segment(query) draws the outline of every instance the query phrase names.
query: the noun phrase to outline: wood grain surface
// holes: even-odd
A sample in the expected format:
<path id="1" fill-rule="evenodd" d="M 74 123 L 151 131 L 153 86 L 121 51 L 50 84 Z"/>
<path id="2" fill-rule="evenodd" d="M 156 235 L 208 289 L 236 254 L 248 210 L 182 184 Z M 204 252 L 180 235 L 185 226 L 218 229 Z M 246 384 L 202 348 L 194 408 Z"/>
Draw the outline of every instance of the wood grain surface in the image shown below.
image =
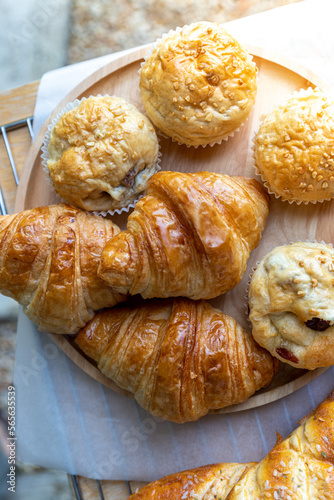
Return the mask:
<path id="1" fill-rule="evenodd" d="M 19 87 L 0 92 L 0 126 L 23 119 L 24 119 L 33 115 L 39 83 L 39 81 L 35 81 Z"/>
<path id="2" fill-rule="evenodd" d="M 261 119 L 276 103 L 289 94 L 301 88 L 319 86 L 324 89 L 329 89 L 328 85 L 312 72 L 276 54 L 269 53 L 264 49 L 247 46 L 258 67 L 258 92 L 253 112 L 247 121 L 233 137 L 219 145 L 197 149 L 179 145 L 169 139 L 160 137 L 162 158 L 161 165 L 162 169 L 188 172 L 205 170 L 233 175 L 255 176 L 252 160 L 252 139 Z M 117 60 L 110 63 L 91 75 L 70 92 L 53 112 L 34 141 L 26 161 L 16 199 L 16 210 L 19 211 L 41 205 L 59 202 L 59 198 L 51 190 L 42 167 L 40 155 L 43 141 L 47 127 L 53 118 L 67 103 L 79 98 L 99 94 L 105 94 L 122 96 L 143 111 L 138 84 L 138 72 L 147 48 L 137 49 Z M 248 279 L 253 267 L 269 251 L 276 246 L 298 240 L 315 239 L 331 242 L 333 237 L 330 221 L 333 216 L 333 207 L 331 203 L 300 205 L 284 203 L 272 198 L 270 204 L 270 213 L 266 229 L 259 246 L 251 255 L 244 278 L 235 288 L 223 296 L 218 297 L 210 302 L 224 312 L 234 317 L 245 327 L 249 327 L 245 303 Z M 322 373 L 324 369 L 308 372 L 295 369 L 287 365 L 282 366 L 270 386 L 260 391 L 244 403 L 218 411 L 229 412 L 252 408 L 274 401 L 295 391 Z M 66 337 L 53 336 L 60 348 L 79 366 L 88 374 L 108 387 L 123 394 L 129 395 L 108 379 L 74 347 Z M 114 217 L 115 222 L 123 228 L 126 223 L 126 215 Z"/>
<path id="3" fill-rule="evenodd" d="M 33 115 L 39 81 L 36 81 L 20 87 L 0 92 L 0 127 L 29 117 Z M 0 184 L 4 197 L 8 213 L 13 213 L 14 209 L 17 186 L 16 186 L 2 135 L 0 136 Z M 23 127 L 8 132 L 8 137 L 19 176 L 20 177 L 27 154 L 31 145 L 31 139 L 27 127 Z"/>

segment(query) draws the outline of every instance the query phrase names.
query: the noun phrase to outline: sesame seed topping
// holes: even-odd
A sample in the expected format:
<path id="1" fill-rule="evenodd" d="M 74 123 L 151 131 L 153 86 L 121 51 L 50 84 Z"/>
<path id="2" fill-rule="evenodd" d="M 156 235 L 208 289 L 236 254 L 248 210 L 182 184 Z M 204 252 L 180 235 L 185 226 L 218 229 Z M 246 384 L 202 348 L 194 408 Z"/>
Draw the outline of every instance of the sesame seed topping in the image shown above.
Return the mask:
<path id="1" fill-rule="evenodd" d="M 324 189 L 328 188 L 328 183 L 327 182 L 323 182 L 322 187 Z"/>
<path id="2" fill-rule="evenodd" d="M 316 446 L 317 451 L 320 452 L 321 452 L 321 447 L 318 443 Z"/>
<path id="3" fill-rule="evenodd" d="M 304 297 L 306 294 L 306 292 L 300 290 L 297 292 L 297 296 L 300 297 Z"/>
<path id="4" fill-rule="evenodd" d="M 176 91 L 179 90 L 180 86 L 178 82 L 174 82 L 173 85 L 173 86 Z"/>

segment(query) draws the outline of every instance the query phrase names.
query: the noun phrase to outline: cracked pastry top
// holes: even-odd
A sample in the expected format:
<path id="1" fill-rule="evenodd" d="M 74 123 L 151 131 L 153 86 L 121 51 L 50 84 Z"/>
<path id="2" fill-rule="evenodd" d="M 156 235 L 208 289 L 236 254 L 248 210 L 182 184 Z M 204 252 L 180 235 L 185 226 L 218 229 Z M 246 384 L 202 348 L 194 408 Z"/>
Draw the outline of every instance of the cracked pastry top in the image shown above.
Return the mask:
<path id="1" fill-rule="evenodd" d="M 218 24 L 209 22 L 198 22 L 169 33 L 159 41 L 143 65 L 140 74 L 140 86 L 142 98 L 147 114 L 157 128 L 176 141 L 189 146 L 202 146 L 219 142 L 233 133 L 247 118 L 254 104 L 257 88 L 256 74 L 258 69 L 245 48 Z"/>
<path id="2" fill-rule="evenodd" d="M 334 98 L 327 95 L 319 89 L 302 90 L 288 98 L 284 103 L 275 107 L 264 119 L 255 138 L 255 148 L 254 155 L 256 168 L 270 191 L 283 200 L 300 203 L 317 202 L 331 199 L 334 192 Z"/>
<path id="3" fill-rule="evenodd" d="M 95 96 L 82 101 L 79 106 L 63 114 L 50 133 L 48 169 L 54 189 L 67 202 L 88 211 L 107 211 L 125 207 L 130 203 L 145 189 L 148 178 L 156 171 L 159 147 L 155 131 L 149 120 L 132 105 L 120 97 Z"/>
<path id="4" fill-rule="evenodd" d="M 298 368 L 312 369 L 334 365 L 334 252 L 333 248 L 325 244 L 306 242 L 298 242 L 293 244 L 277 247 L 267 254 L 257 267 L 251 279 L 249 290 L 249 300 L 250 318 L 252 325 L 252 333 L 256 341 L 280 360 Z"/>

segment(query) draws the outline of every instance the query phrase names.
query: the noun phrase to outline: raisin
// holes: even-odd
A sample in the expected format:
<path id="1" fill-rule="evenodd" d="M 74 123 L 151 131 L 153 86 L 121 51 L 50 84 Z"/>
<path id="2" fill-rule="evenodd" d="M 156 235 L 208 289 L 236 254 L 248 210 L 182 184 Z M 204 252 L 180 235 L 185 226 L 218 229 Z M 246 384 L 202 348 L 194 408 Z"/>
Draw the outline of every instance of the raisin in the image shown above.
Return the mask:
<path id="1" fill-rule="evenodd" d="M 123 180 L 122 179 L 122 184 L 127 187 L 133 187 L 134 183 L 134 177 L 135 177 L 137 172 L 135 167 L 133 167 L 127 174 Z"/>
<path id="2" fill-rule="evenodd" d="M 293 362 L 297 364 L 299 361 L 297 357 L 291 352 L 289 351 L 285 348 L 277 348 L 276 351 L 279 356 L 289 361 Z"/>
<path id="3" fill-rule="evenodd" d="M 306 326 L 311 329 L 317 331 L 323 331 L 327 329 L 330 325 L 330 322 L 322 319 L 321 318 L 313 317 L 312 319 L 305 322 Z"/>

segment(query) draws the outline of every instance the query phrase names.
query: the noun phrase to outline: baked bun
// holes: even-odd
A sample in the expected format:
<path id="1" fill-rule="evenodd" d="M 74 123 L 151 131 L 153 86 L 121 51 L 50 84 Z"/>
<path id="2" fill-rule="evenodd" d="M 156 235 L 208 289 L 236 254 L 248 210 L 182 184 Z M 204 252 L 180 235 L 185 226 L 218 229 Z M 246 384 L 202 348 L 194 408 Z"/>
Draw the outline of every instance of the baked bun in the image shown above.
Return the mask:
<path id="1" fill-rule="evenodd" d="M 55 191 L 65 200 L 76 206 L 89 211 L 107 211 L 125 207 L 135 199 L 140 192 L 144 191 L 148 178 L 156 171 L 159 148 L 155 131 L 150 121 L 133 106 L 120 97 L 99 96 L 86 99 L 77 107 L 63 114 L 50 133 L 48 169 Z"/>
<path id="2" fill-rule="evenodd" d="M 252 325 L 252 333 L 256 341 L 279 359 L 298 368 L 314 369 L 318 367 L 334 365 L 334 250 L 329 245 L 307 242 L 298 242 L 293 244 L 278 247 L 268 253 L 258 266 L 251 279 L 249 290 L 249 298 L 250 318 Z"/>
<path id="3" fill-rule="evenodd" d="M 318 89 L 302 90 L 288 98 L 283 104 L 277 106 L 266 116 L 261 125 L 255 139 L 255 164 L 258 171 L 270 192 L 285 200 L 308 203 L 328 200 L 333 197 L 334 189 L 334 99 Z"/>
<path id="4" fill-rule="evenodd" d="M 162 39 L 147 58 L 140 72 L 140 86 L 142 98 L 148 116 L 161 131 L 179 143 L 194 146 L 212 144 L 218 142 L 232 134 L 247 118 L 254 104 L 257 88 L 256 76 L 257 68 L 246 50 L 218 24 L 209 22 L 197 22 L 170 33 Z"/>

